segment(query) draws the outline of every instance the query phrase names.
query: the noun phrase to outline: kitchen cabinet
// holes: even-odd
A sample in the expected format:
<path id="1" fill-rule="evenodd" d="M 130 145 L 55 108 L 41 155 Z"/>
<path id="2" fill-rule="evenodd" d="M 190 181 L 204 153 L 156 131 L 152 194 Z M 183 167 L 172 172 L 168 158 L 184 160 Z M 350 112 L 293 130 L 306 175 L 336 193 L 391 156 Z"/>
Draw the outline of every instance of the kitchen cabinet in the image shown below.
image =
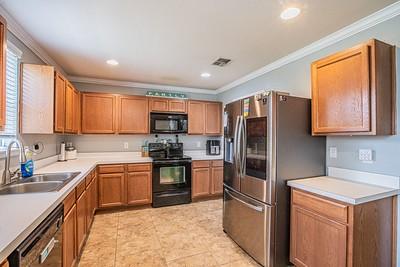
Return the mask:
<path id="1" fill-rule="evenodd" d="M 150 204 L 152 197 L 151 185 L 152 181 L 151 173 L 149 170 L 144 172 L 129 172 L 127 175 L 127 186 L 126 184 L 127 192 L 127 205 L 144 204 Z"/>
<path id="2" fill-rule="evenodd" d="M 53 134 L 54 98 L 54 69 L 52 66 L 32 64 L 24 64 L 21 65 L 21 79 L 20 102 L 20 133 L 25 134 Z"/>
<path id="3" fill-rule="evenodd" d="M 104 134 L 111 133 L 116 133 L 116 96 L 111 94 L 91 93 L 81 93 L 82 107 L 82 133 Z"/>
<path id="4" fill-rule="evenodd" d="M 7 36 L 7 24 L 5 19 L 1 16 L 0 17 L 0 129 L 3 129 L 5 125 L 6 121 L 6 56 Z"/>
<path id="5" fill-rule="evenodd" d="M 148 100 L 146 97 L 136 96 L 118 96 L 118 110 L 119 108 L 118 116 L 119 120 L 118 125 L 118 132 L 128 134 L 144 134 L 149 133 L 149 113 Z"/>
<path id="6" fill-rule="evenodd" d="M 94 217 L 95 212 L 97 208 L 97 193 L 98 195 L 97 188 L 97 179 L 95 171 L 92 171 L 90 175 L 87 177 L 86 182 L 87 183 L 86 187 L 87 195 L 87 203 L 86 224 L 87 230 L 89 233 L 89 230 L 92 224 Z"/>
<path id="7" fill-rule="evenodd" d="M 55 72 L 54 93 L 55 97 L 54 98 L 54 132 L 61 133 L 63 133 L 65 130 L 65 90 L 67 81 L 64 76 L 59 73 L 60 72 Z"/>
<path id="8" fill-rule="evenodd" d="M 205 160 L 200 161 L 192 161 L 192 197 L 195 198 L 213 196 L 222 194 L 223 182 L 223 164 L 222 160 L 215 160 L 211 161 Z"/>
<path id="9" fill-rule="evenodd" d="M 75 94 L 74 89 L 72 85 L 67 81 L 66 85 L 65 94 L 65 132 L 68 133 L 73 133 L 74 131 L 74 112 L 75 104 L 74 106 Z"/>
<path id="10" fill-rule="evenodd" d="M 215 136 L 222 135 L 222 103 L 218 102 L 214 102 L 200 101 L 190 100 L 188 104 L 188 134 L 199 135 L 213 135 Z"/>
<path id="11" fill-rule="evenodd" d="M 150 111 L 155 112 L 170 112 L 181 113 L 185 113 L 187 112 L 186 108 L 187 100 L 177 99 L 159 98 L 155 98 L 151 97 L 149 101 L 150 105 Z"/>
<path id="12" fill-rule="evenodd" d="M 332 55 L 312 63 L 312 135 L 390 135 L 395 133 L 395 74 L 394 46 L 376 40 L 371 41 Z"/>
<path id="13" fill-rule="evenodd" d="M 397 201 L 395 197 L 390 197 L 357 205 L 351 205 L 295 189 L 292 189 L 291 212 L 290 261 L 297 266 L 315 267 L 320 266 L 392 266 L 394 251 L 395 216 L 393 212 Z"/>
<path id="14" fill-rule="evenodd" d="M 86 218 L 87 214 L 87 208 L 88 210 L 87 203 L 87 195 L 88 195 L 86 190 L 85 189 L 79 197 L 78 195 L 78 198 L 76 202 L 76 208 L 77 216 L 76 214 L 77 230 L 77 243 L 78 255 L 81 250 L 82 250 L 86 236 L 87 232 Z"/>
<path id="15" fill-rule="evenodd" d="M 109 173 L 107 174 L 99 174 L 99 207 L 107 207 L 120 206 L 124 205 L 125 201 L 125 173 Z"/>
<path id="16" fill-rule="evenodd" d="M 64 216 L 63 229 L 63 248 L 62 252 L 63 264 L 64 267 L 68 267 L 75 266 L 77 256 L 76 237 L 76 207 L 75 202 L 68 213 Z"/>
<path id="17" fill-rule="evenodd" d="M 9 264 L 7 260 L 6 260 L 0 264 L 0 267 L 9 267 Z"/>
<path id="18" fill-rule="evenodd" d="M 80 100 L 80 92 L 75 89 L 74 88 L 73 101 L 74 108 L 73 117 L 73 128 L 72 132 L 76 134 L 79 133 L 80 133 L 81 129 L 80 123 L 81 124 L 80 104 L 81 98 Z"/>

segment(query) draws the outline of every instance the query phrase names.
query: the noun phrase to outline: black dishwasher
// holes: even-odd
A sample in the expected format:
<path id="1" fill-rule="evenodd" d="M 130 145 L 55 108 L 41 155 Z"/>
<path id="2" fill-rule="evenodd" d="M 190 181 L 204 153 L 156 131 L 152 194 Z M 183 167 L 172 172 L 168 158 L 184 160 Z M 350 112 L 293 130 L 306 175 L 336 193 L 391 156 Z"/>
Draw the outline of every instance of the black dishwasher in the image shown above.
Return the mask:
<path id="1" fill-rule="evenodd" d="M 45 266 L 50 267 L 62 267 L 62 235 L 63 213 L 63 205 L 59 205 L 22 243 L 8 258 L 11 267 L 34 267 L 38 266 L 43 267 Z"/>

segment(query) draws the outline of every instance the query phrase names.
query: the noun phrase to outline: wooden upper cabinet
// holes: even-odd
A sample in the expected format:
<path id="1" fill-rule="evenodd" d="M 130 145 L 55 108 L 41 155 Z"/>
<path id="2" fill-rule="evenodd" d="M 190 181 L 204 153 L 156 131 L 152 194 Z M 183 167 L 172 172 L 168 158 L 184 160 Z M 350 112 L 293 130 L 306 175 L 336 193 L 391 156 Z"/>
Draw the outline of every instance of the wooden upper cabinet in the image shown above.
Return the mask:
<path id="1" fill-rule="evenodd" d="M 54 108 L 54 69 L 52 66 L 32 64 L 22 64 L 21 68 L 20 113 L 20 133 L 25 134 L 53 134 L 54 131 L 53 126 L 54 118 L 53 120 Z"/>
<path id="2" fill-rule="evenodd" d="M 73 112 L 73 128 L 72 132 L 75 133 L 79 133 L 81 130 L 81 113 L 80 115 L 81 105 L 80 106 L 81 97 L 80 92 L 75 89 L 74 88 L 73 99 L 73 103 L 74 107 Z"/>
<path id="3" fill-rule="evenodd" d="M 205 130 L 205 102 L 199 101 L 189 101 L 188 104 L 188 134 L 204 134 Z"/>
<path id="4" fill-rule="evenodd" d="M 187 101 L 178 99 L 170 99 L 168 102 L 168 107 L 170 112 L 174 112 L 185 113 L 187 112 L 186 106 L 187 108 Z"/>
<path id="5" fill-rule="evenodd" d="M 0 17 L 0 129 L 3 129 L 5 125 L 6 121 L 6 66 L 6 54 L 7 36 L 6 38 L 7 32 L 7 24 L 5 19 L 1 16 Z"/>
<path id="6" fill-rule="evenodd" d="M 150 111 L 155 112 L 167 112 L 186 113 L 187 111 L 186 107 L 187 105 L 187 100 L 177 99 L 159 98 L 155 98 L 151 97 L 149 101 L 150 103 Z"/>
<path id="7" fill-rule="evenodd" d="M 169 111 L 168 103 L 168 99 L 164 98 L 150 98 L 149 103 L 150 101 L 150 110 L 153 111 L 161 112 L 165 112 Z"/>
<path id="8" fill-rule="evenodd" d="M 394 49 L 391 45 L 375 40 L 365 43 L 327 57 L 312 63 L 312 125 L 313 135 L 389 135 L 395 133 L 395 126 L 394 69 Z"/>
<path id="9" fill-rule="evenodd" d="M 61 133 L 63 133 L 65 129 L 65 97 L 66 89 L 65 91 L 67 81 L 66 80 L 64 76 L 57 72 L 55 73 L 54 92 L 54 132 Z"/>
<path id="10" fill-rule="evenodd" d="M 118 110 L 119 108 L 118 117 L 118 132 L 121 133 L 140 134 L 144 134 L 149 133 L 149 113 L 148 100 L 146 97 L 136 96 L 119 96 L 118 99 Z"/>
<path id="11" fill-rule="evenodd" d="M 75 108 L 74 104 L 75 94 L 75 90 L 72 85 L 67 81 L 65 92 L 65 132 L 69 133 L 73 133 L 74 131 L 74 108 Z"/>
<path id="12" fill-rule="evenodd" d="M 221 135 L 222 133 L 222 103 L 218 102 L 211 102 L 205 104 L 205 134 L 210 135 Z"/>
<path id="13" fill-rule="evenodd" d="M 116 96 L 111 94 L 91 93 L 82 93 L 81 97 L 82 105 L 82 133 L 116 133 Z"/>

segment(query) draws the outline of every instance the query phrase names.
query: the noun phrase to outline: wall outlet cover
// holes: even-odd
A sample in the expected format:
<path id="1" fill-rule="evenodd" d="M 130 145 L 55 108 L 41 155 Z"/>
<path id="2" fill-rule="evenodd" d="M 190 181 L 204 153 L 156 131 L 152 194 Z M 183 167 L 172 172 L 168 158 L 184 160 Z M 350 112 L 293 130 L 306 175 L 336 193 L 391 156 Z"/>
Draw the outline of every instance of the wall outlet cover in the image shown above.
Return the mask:
<path id="1" fill-rule="evenodd" d="M 329 147 L 329 154 L 330 158 L 332 158 L 336 159 L 337 157 L 337 148 L 335 147 Z"/>
<path id="2" fill-rule="evenodd" d="M 196 142 L 196 147 L 199 148 L 201 147 L 201 142 L 199 141 Z"/>
<path id="3" fill-rule="evenodd" d="M 124 149 L 128 149 L 129 147 L 129 143 L 128 142 L 124 142 Z"/>
<path id="4" fill-rule="evenodd" d="M 372 163 L 373 161 L 373 150 L 371 149 L 359 149 L 358 154 L 360 162 L 361 160 L 364 163 Z"/>

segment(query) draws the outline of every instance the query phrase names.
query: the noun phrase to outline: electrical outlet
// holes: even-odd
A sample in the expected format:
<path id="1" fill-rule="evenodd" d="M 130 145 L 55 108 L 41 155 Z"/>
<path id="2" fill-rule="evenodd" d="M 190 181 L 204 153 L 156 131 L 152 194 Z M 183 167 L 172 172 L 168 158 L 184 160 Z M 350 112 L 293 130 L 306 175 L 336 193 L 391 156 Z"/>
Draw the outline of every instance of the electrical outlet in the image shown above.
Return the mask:
<path id="1" fill-rule="evenodd" d="M 129 143 L 128 142 L 124 142 L 124 149 L 128 149 L 129 147 Z"/>
<path id="2" fill-rule="evenodd" d="M 201 147 L 201 142 L 199 141 L 196 142 L 196 147 L 199 148 Z"/>
<path id="3" fill-rule="evenodd" d="M 332 158 L 336 159 L 337 157 L 337 148 L 335 147 L 329 147 L 329 154 L 330 158 Z"/>
<path id="4" fill-rule="evenodd" d="M 365 163 L 372 163 L 373 159 L 373 153 L 372 149 L 359 149 L 359 160 Z"/>

